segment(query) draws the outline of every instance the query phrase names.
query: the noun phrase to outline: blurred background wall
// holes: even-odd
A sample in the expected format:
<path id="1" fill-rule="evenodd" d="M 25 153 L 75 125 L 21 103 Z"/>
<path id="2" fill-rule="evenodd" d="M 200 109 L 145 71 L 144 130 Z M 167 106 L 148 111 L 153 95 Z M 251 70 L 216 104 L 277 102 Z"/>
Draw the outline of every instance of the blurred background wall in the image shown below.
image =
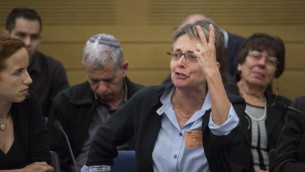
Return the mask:
<path id="1" fill-rule="evenodd" d="M 305 1 L 301 0 L 191 0 L 47 0 L 0 0 L 0 26 L 4 28 L 5 19 L 10 10 L 15 7 L 20 6 L 35 8 L 42 17 L 43 25 L 41 51 L 56 58 L 62 62 L 66 68 L 69 79 L 71 85 L 82 82 L 86 79 L 81 63 L 82 51 L 85 42 L 91 35 L 104 32 L 115 36 L 121 41 L 124 51 L 124 56 L 130 65 L 128 76 L 135 81 L 147 85 L 156 85 L 161 83 L 167 76 L 169 72 L 169 58 L 165 53 L 171 49 L 171 37 L 173 31 L 187 15 L 194 13 L 202 13 L 213 19 L 220 27 L 230 32 L 244 36 L 248 36 L 255 32 L 263 32 L 279 36 L 284 40 L 286 47 L 286 70 L 273 86 L 279 89 L 279 93 L 290 98 L 300 95 L 305 95 Z"/>

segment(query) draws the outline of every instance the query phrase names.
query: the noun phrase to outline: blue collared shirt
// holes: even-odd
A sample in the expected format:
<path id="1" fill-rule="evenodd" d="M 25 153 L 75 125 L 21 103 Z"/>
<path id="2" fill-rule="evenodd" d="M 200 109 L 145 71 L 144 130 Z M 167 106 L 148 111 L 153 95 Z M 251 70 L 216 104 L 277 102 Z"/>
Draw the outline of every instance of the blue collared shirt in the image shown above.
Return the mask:
<path id="1" fill-rule="evenodd" d="M 162 116 L 162 123 L 160 131 L 157 139 L 155 145 L 152 155 L 153 161 L 153 167 L 155 172 L 183 172 L 187 171 L 202 172 L 210 172 L 209 168 L 203 147 L 193 148 L 189 149 L 185 148 L 184 137 L 184 132 L 192 130 L 202 130 L 202 117 L 211 107 L 210 97 L 208 91 L 202 106 L 198 111 L 197 110 L 181 129 L 180 128 L 171 103 L 171 97 L 173 93 L 174 89 L 173 89 L 163 94 L 160 99 L 163 105 L 157 110 L 158 115 Z M 212 120 L 210 117 L 209 127 L 214 135 L 226 135 L 230 133 L 239 123 L 239 119 L 231 105 L 227 121 L 220 126 L 216 125 Z M 88 166 L 83 166 L 80 172 L 88 172 Z"/>
<path id="2" fill-rule="evenodd" d="M 162 123 L 160 131 L 157 139 L 155 145 L 152 155 L 154 164 L 153 163 L 153 167 L 155 172 L 182 172 L 186 171 L 203 172 L 210 172 L 209 168 L 203 147 L 201 146 L 197 148 L 186 148 L 184 140 L 184 132 L 193 130 L 202 131 L 202 118 L 206 111 L 211 108 L 210 96 L 208 92 L 202 105 L 200 109 L 194 113 L 184 126 L 180 127 L 171 103 L 171 97 L 173 93 L 174 89 L 175 88 L 163 94 L 160 99 L 163 105 L 156 111 L 162 118 Z M 215 124 L 211 117 L 209 123 L 209 127 L 214 135 L 226 135 L 230 133 L 239 123 L 239 119 L 231 105 L 227 121 L 223 124 L 219 126 Z"/>

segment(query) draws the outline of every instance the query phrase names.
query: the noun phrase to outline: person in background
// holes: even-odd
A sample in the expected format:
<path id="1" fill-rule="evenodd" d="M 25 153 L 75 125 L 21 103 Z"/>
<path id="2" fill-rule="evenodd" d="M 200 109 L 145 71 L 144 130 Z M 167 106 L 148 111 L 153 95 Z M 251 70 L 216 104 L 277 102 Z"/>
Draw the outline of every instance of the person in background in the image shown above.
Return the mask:
<path id="1" fill-rule="evenodd" d="M 61 92 L 55 97 L 48 122 L 48 127 L 50 131 L 50 149 L 57 152 L 59 154 L 62 170 L 70 172 L 73 167 L 73 162 L 69 152 L 68 146 L 64 137 L 56 128 L 53 123 L 58 120 L 61 123 L 69 138 L 71 145 L 78 167 L 83 166 L 86 162 L 90 144 L 93 137 L 97 129 L 122 105 L 137 91 L 143 86 L 132 82 L 127 78 L 128 62 L 123 60 L 123 51 L 120 43 L 114 36 L 102 33 L 92 36 L 86 43 L 84 49 L 82 62 L 88 81 L 71 87 Z M 118 149 L 133 149 L 132 139 L 128 144 L 119 145 Z"/>
<path id="2" fill-rule="evenodd" d="M 171 77 L 173 84 L 167 85 L 153 86 L 145 87 L 139 91 L 124 105 L 103 125 L 99 129 L 96 133 L 91 145 L 86 165 L 82 169 L 82 171 L 87 171 L 93 166 L 113 166 L 113 159 L 117 154 L 116 146 L 127 141 L 134 136 L 136 145 L 135 146 L 137 165 L 137 171 L 143 171 L 147 172 L 158 171 L 164 171 L 169 172 L 180 171 L 225 172 L 230 171 L 239 172 L 232 167 L 229 155 L 230 151 L 241 139 L 239 123 L 239 119 L 236 113 L 240 113 L 244 111 L 245 105 L 242 97 L 227 94 L 224 88 L 220 71 L 224 56 L 223 38 L 219 28 L 204 21 L 200 21 L 193 24 L 184 25 L 176 30 L 173 37 L 172 51 L 168 52 L 171 58 L 170 66 L 171 70 Z M 240 159 L 244 157 L 236 157 Z"/>
<path id="3" fill-rule="evenodd" d="M 245 38 L 239 35 L 233 34 L 224 30 L 225 29 L 221 29 L 221 32 L 224 38 L 224 47 L 226 48 L 226 52 L 225 65 L 224 70 L 227 72 L 223 72 L 223 80 L 225 83 L 230 82 L 236 82 L 237 68 L 237 55 L 240 48 L 244 42 Z M 188 16 L 187 16 L 180 25 L 180 27 L 186 24 L 191 24 L 201 20 L 203 20 L 215 25 L 215 22 L 210 18 L 204 15 L 200 14 L 192 14 Z M 170 83 L 171 83 L 171 79 L 170 74 L 163 82 L 163 84 Z"/>
<path id="4" fill-rule="evenodd" d="M 62 64 L 57 60 L 51 57 L 45 55 L 37 50 L 40 44 L 41 38 L 42 26 L 42 22 L 41 18 L 38 14 L 34 9 L 26 8 L 14 8 L 7 17 L 6 22 L 4 33 L 4 36 L 16 38 L 21 39 L 25 43 L 25 47 L 28 51 L 29 55 L 30 64 L 28 68 L 28 71 L 34 82 L 30 85 L 30 89 L 37 93 L 41 104 L 44 117 L 48 117 L 49 112 L 51 103 L 56 94 L 60 91 L 68 87 L 69 87 L 68 81 L 65 70 Z"/>
<path id="5" fill-rule="evenodd" d="M 291 106 L 301 112 L 290 111 L 287 116 L 287 118 L 284 129 L 281 132 L 279 141 L 274 152 L 273 152 L 270 170 L 272 172 L 305 172 L 305 96 L 299 96 L 293 100 Z M 271 159 L 271 153 L 270 156 Z"/>
<path id="6" fill-rule="evenodd" d="M 269 85 L 276 79 L 280 77 L 284 71 L 285 67 L 285 47 L 283 41 L 278 37 L 274 36 L 274 37 L 264 33 L 255 33 L 250 36 L 242 47 L 238 56 L 238 71 L 240 80 L 235 84 L 230 84 L 226 85 L 226 89 L 230 92 L 242 96 L 246 102 L 246 110 L 239 117 L 242 124 L 249 149 L 251 149 L 253 160 L 253 167 L 255 171 L 268 171 L 269 167 L 269 159 L 268 155 L 270 150 L 274 148 L 279 137 L 279 134 L 285 123 L 285 119 L 287 111 L 273 106 L 276 103 L 280 102 L 286 104 L 291 104 L 289 99 L 274 93 L 268 89 Z"/>
<path id="7" fill-rule="evenodd" d="M 32 80 L 27 71 L 27 68 L 29 64 L 29 56 L 24 44 L 21 40 L 17 39 L 0 37 L 0 172 L 12 171 L 51 172 L 53 171 L 53 167 L 48 164 L 50 157 L 48 150 L 48 132 L 46 128 L 37 96 L 29 91 L 29 87 L 32 82 Z"/>

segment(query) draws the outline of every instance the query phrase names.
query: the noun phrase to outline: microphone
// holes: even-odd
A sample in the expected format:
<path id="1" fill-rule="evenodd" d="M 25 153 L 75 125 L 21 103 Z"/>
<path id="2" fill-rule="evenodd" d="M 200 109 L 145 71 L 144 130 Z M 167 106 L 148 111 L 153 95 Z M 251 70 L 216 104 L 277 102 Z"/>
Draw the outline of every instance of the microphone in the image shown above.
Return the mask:
<path id="1" fill-rule="evenodd" d="M 273 107 L 281 109 L 288 110 L 294 112 L 295 112 L 304 116 L 305 116 L 305 114 L 301 111 L 289 105 L 285 104 L 281 102 L 276 102 L 278 103 L 275 103 L 271 106 Z"/>
<path id="2" fill-rule="evenodd" d="M 70 142 L 66 133 L 63 128 L 62 124 L 58 121 L 56 121 L 58 120 L 54 121 L 53 126 L 60 131 L 61 131 L 61 134 L 62 132 L 65 138 L 66 139 L 70 154 L 72 158 L 72 159 L 76 172 L 79 172 L 79 170 L 77 166 L 73 152 L 71 146 Z"/>

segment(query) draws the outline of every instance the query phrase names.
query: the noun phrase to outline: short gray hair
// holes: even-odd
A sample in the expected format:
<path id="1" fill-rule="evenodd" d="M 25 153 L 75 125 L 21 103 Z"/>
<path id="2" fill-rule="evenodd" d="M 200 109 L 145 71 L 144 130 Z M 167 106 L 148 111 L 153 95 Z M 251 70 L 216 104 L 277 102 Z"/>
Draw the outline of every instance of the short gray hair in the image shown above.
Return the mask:
<path id="1" fill-rule="evenodd" d="M 122 48 L 120 43 L 114 36 L 107 34 L 103 33 L 101 33 L 93 36 L 89 39 L 87 41 L 84 48 L 83 53 L 83 62 L 89 65 L 94 69 L 103 69 L 105 65 L 109 62 L 114 62 L 116 69 L 120 69 L 122 67 L 123 61 L 123 53 Z"/>

